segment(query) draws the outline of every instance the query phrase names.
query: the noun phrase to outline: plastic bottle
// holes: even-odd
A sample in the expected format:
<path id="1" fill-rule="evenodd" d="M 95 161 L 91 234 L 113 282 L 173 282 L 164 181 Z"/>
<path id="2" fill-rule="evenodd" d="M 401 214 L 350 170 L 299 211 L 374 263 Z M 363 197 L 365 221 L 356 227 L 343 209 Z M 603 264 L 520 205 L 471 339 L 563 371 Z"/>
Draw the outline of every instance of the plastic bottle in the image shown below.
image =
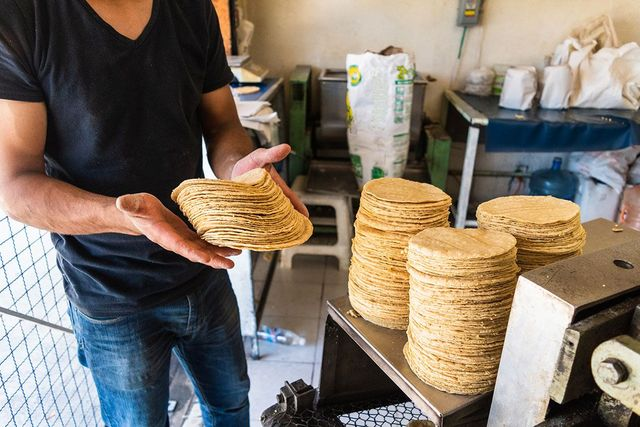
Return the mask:
<path id="1" fill-rule="evenodd" d="M 277 328 L 271 328 L 265 325 L 263 325 L 257 332 L 258 338 L 265 341 L 288 345 L 300 346 L 304 346 L 306 342 L 306 339 L 289 330 L 285 329 Z"/>
<path id="2" fill-rule="evenodd" d="M 536 171 L 532 173 L 529 185 L 530 191 L 530 195 L 549 195 L 568 200 L 573 200 L 577 191 L 578 181 L 577 177 L 572 172 L 561 169 L 562 161 L 561 157 L 554 157 L 551 169 L 545 169 Z"/>

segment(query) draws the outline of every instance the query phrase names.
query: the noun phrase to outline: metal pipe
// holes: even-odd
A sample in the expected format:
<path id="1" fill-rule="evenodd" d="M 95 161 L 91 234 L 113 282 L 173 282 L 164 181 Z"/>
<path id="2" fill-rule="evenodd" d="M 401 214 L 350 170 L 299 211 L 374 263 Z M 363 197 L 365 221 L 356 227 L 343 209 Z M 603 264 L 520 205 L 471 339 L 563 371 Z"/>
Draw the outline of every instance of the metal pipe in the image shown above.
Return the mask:
<path id="1" fill-rule="evenodd" d="M 530 178 L 532 173 L 526 172 L 492 171 L 484 170 L 474 170 L 474 176 L 495 177 L 517 177 Z M 450 170 L 448 174 L 456 176 L 462 175 L 462 170 Z"/>
<path id="2" fill-rule="evenodd" d="M 21 313 L 2 307 L 0 307 L 0 313 L 10 316 L 39 325 L 58 330 L 66 333 L 73 334 L 73 331 L 70 329 L 56 324 Z"/>

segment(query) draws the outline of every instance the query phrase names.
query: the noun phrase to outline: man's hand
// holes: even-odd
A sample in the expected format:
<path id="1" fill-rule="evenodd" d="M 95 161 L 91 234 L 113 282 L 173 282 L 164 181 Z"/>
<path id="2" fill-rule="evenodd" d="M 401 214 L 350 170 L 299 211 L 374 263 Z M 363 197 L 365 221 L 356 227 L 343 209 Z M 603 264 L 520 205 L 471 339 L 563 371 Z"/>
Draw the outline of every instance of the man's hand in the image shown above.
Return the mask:
<path id="1" fill-rule="evenodd" d="M 194 262 L 201 263 L 216 268 L 230 269 L 235 264 L 227 257 L 241 254 L 240 250 L 215 246 L 210 244 L 203 240 L 194 232 L 177 216 L 169 210 L 153 195 L 146 193 L 140 193 L 121 196 L 116 199 L 116 206 L 129 222 L 129 228 L 133 234 L 142 234 L 165 249 L 176 253 Z"/>
<path id="2" fill-rule="evenodd" d="M 250 170 L 258 168 L 264 168 L 268 170 L 272 178 L 281 188 L 286 197 L 290 199 L 295 209 L 307 217 L 309 216 L 308 210 L 292 189 L 291 190 L 271 164 L 278 162 L 286 158 L 291 151 L 291 147 L 287 144 L 281 144 L 267 149 L 263 148 L 259 148 L 253 151 L 238 161 L 234 166 L 231 173 L 232 178 L 240 175 Z"/>
<path id="3" fill-rule="evenodd" d="M 233 178 L 253 169 L 264 168 L 269 171 L 273 179 L 281 188 L 283 192 L 291 201 L 295 209 L 308 217 L 308 211 L 304 205 L 271 165 L 286 158 L 291 151 L 291 147 L 284 143 L 268 149 L 260 148 L 253 151 L 253 143 L 247 135 L 240 122 L 233 97 L 229 86 L 225 86 L 216 90 L 204 94 L 200 108 L 200 114 L 203 127 L 203 134 L 207 143 L 209 161 L 214 172 L 217 177 L 226 179 Z"/>

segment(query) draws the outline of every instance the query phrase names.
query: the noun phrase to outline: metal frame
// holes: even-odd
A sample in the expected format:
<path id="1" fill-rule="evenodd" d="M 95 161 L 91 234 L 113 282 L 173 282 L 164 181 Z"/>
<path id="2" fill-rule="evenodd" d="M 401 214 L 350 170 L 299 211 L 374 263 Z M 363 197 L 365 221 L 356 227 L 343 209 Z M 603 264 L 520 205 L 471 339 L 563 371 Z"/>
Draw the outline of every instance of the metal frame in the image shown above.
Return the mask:
<path id="1" fill-rule="evenodd" d="M 459 191 L 457 208 L 455 214 L 455 228 L 462 228 L 466 226 L 475 226 L 476 222 L 467 220 L 468 209 L 471 192 L 474 171 L 478 145 L 480 136 L 480 126 L 486 126 L 488 123 L 488 118 L 483 114 L 473 108 L 451 90 L 445 90 L 445 103 L 443 110 L 442 122 L 446 124 L 448 102 L 454 107 L 469 124 L 466 142 L 461 181 Z"/>
<path id="2" fill-rule="evenodd" d="M 320 383 L 320 397 L 319 404 L 328 404 L 346 401 L 350 402 L 377 397 L 383 397 L 395 390 L 404 393 L 432 421 L 438 426 L 481 425 L 486 422 L 491 397 L 490 393 L 473 396 L 452 395 L 438 390 L 424 383 L 412 372 L 403 355 L 403 347 L 407 340 L 405 331 L 388 329 L 374 325 L 361 318 L 352 316 L 352 308 L 346 296 L 328 302 L 328 315 Z"/>
<path id="3" fill-rule="evenodd" d="M 90 373 L 79 364 L 76 355 L 76 343 L 67 314 L 68 302 L 63 290 L 61 273 L 55 266 L 55 251 L 47 232 L 15 222 L 0 211 L 0 424 L 8 426 L 76 426 L 97 425 L 100 420 L 98 400 Z"/>

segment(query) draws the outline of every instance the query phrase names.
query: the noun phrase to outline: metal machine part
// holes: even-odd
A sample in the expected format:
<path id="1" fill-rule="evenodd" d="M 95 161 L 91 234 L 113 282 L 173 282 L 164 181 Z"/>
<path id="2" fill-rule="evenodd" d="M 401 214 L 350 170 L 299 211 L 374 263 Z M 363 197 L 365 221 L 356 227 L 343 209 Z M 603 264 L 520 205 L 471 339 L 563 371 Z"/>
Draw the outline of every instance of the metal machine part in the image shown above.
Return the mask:
<path id="1" fill-rule="evenodd" d="M 346 195 L 357 199 L 360 195 L 360 191 L 353 171 L 352 164 L 347 161 L 312 160 L 309 168 L 306 191 L 316 193 L 335 194 Z M 423 162 L 409 162 L 406 167 L 403 178 L 419 182 L 428 182 L 428 176 Z"/>
<path id="2" fill-rule="evenodd" d="M 587 395 L 595 389 L 589 366 L 592 352 L 599 343 L 628 332 L 640 290 L 640 233 L 626 228 L 621 232 L 609 221 L 597 220 L 586 224 L 588 239 L 584 255 L 562 261 L 524 274 L 519 279 L 515 294 L 489 417 L 489 426 L 530 426 L 545 422 L 557 406 L 550 401 L 564 404 Z M 624 373 L 617 364 L 607 362 L 601 369 L 608 382 L 623 377 Z M 603 357 L 598 360 L 598 365 L 608 357 Z"/>
<path id="3" fill-rule="evenodd" d="M 278 403 L 266 409 L 261 416 L 261 422 L 264 427 L 289 427 L 310 425 L 314 425 L 320 427 L 340 427 L 343 425 L 334 417 L 325 417 L 321 414 L 317 414 L 314 407 L 317 391 L 302 380 L 298 379 L 292 383 L 285 381 L 285 386 L 281 388 L 281 392 L 277 396 Z"/>
<path id="4" fill-rule="evenodd" d="M 281 392 L 277 397 L 278 403 L 264 411 L 261 418 L 262 425 L 266 427 L 361 427 L 384 426 L 434 427 L 433 423 L 410 401 L 406 402 L 406 397 L 399 395 L 391 395 L 383 399 L 369 399 L 365 401 L 351 402 L 344 402 L 340 404 L 326 405 L 318 404 L 316 397 L 317 390 L 308 385 L 302 380 L 298 380 L 292 383 L 285 382 L 285 386 L 281 388 Z"/>
<path id="5" fill-rule="evenodd" d="M 617 400 L 637 414 L 640 414 L 640 341 L 628 335 L 622 335 L 602 343 L 594 350 L 591 362 L 591 371 L 599 388 L 608 395 Z"/>
<path id="6" fill-rule="evenodd" d="M 561 404 L 574 400 L 592 392 L 597 387 L 591 375 L 584 374 L 591 371 L 591 356 L 596 347 L 605 340 L 627 333 L 636 307 L 640 302 L 640 296 L 627 298 L 621 302 L 590 316 L 571 325 L 565 332 L 550 392 L 551 399 L 555 402 Z"/>

